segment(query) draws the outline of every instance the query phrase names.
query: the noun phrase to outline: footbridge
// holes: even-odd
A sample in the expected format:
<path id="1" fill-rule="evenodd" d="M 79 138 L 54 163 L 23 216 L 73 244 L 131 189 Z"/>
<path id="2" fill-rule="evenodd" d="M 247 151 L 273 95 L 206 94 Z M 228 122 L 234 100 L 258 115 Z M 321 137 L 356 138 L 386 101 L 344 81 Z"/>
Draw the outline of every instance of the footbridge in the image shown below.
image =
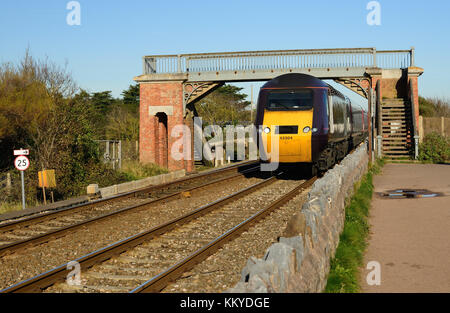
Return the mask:
<path id="1" fill-rule="evenodd" d="M 371 119 L 370 147 L 374 154 L 387 156 L 391 158 L 412 158 L 417 157 L 419 103 L 418 102 L 418 77 L 423 73 L 423 69 L 415 66 L 414 48 L 407 50 L 378 50 L 374 48 L 346 48 L 342 49 L 321 49 L 258 51 L 165 55 L 151 55 L 143 57 L 143 74 L 133 79 L 140 84 L 140 162 L 152 162 L 173 170 L 184 169 L 192 172 L 194 160 L 175 160 L 170 156 L 171 145 L 179 139 L 170 136 L 173 126 L 182 124 L 188 125 L 194 133 L 192 120 L 195 114 L 195 103 L 226 82 L 264 81 L 288 73 L 302 73 L 312 75 L 322 79 L 331 79 L 368 99 Z"/>

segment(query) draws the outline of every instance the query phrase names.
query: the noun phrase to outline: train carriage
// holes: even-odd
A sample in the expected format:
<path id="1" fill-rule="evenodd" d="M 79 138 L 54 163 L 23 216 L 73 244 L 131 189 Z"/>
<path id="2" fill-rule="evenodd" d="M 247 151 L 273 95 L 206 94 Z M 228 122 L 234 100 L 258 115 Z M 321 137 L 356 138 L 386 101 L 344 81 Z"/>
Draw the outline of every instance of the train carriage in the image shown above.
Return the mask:
<path id="1" fill-rule="evenodd" d="M 291 73 L 279 76 L 269 81 L 261 87 L 258 99 L 255 125 L 261 129 L 260 135 L 264 148 L 261 158 L 275 160 L 283 164 L 306 164 L 317 170 L 324 171 L 332 166 L 346 155 L 350 149 L 364 140 L 368 133 L 367 124 L 367 115 L 362 107 L 352 104 L 348 97 L 316 77 L 304 74 Z"/>

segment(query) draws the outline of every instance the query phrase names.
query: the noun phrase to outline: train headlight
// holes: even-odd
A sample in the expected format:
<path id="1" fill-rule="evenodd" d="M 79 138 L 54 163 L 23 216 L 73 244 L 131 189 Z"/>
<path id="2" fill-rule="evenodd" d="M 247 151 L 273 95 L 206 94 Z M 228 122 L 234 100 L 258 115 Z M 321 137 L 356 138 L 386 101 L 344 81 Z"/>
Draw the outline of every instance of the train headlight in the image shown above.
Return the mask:
<path id="1" fill-rule="evenodd" d="M 269 127 L 265 127 L 263 130 L 266 134 L 270 133 L 270 128 Z"/>
<path id="2" fill-rule="evenodd" d="M 311 129 L 311 128 L 307 126 L 305 127 L 304 127 L 303 131 L 304 133 L 308 133 Z"/>

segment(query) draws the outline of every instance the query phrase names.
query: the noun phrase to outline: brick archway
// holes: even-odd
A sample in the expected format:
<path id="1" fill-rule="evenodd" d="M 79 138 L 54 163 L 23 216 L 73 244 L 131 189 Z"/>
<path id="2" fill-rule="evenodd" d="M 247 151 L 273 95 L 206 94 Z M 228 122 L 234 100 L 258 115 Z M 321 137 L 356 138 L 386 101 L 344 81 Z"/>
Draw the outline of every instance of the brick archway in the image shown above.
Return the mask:
<path id="1" fill-rule="evenodd" d="M 158 140 L 155 140 L 155 152 L 157 155 L 156 159 L 158 164 L 163 167 L 168 168 L 168 131 L 167 124 L 168 120 L 167 116 L 164 112 L 160 112 L 155 115 L 156 119 L 156 123 L 157 125 L 155 131 L 156 132 L 155 137 Z"/>

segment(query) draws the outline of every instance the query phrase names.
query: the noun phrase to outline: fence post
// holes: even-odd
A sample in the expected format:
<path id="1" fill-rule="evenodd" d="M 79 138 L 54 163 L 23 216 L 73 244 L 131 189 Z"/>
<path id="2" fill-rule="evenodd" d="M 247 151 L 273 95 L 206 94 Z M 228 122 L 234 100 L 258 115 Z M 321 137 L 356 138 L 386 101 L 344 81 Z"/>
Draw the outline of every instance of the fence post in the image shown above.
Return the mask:
<path id="1" fill-rule="evenodd" d="M 105 150 L 104 157 L 103 161 L 105 164 L 109 162 L 110 156 L 109 149 L 110 151 L 109 146 L 109 141 L 106 141 L 105 144 Z"/>
<path id="2" fill-rule="evenodd" d="M 444 123 L 445 125 L 445 120 L 443 116 L 441 116 L 441 135 L 444 136 L 445 136 L 445 127 Z"/>
<path id="3" fill-rule="evenodd" d="M 6 184 L 6 188 L 8 195 L 11 191 L 12 185 L 11 179 L 11 177 L 10 173 L 7 173 Z"/>
<path id="4" fill-rule="evenodd" d="M 373 48 L 373 53 L 372 51 L 373 55 L 373 67 L 377 67 L 377 62 L 376 57 L 377 59 L 376 52 L 376 48 Z"/>
<path id="5" fill-rule="evenodd" d="M 180 73 L 181 73 L 181 57 L 178 53 L 177 58 L 177 72 Z"/>
<path id="6" fill-rule="evenodd" d="M 122 142 L 123 141 L 119 140 L 118 145 L 118 168 L 121 169 L 122 165 Z"/>
<path id="7" fill-rule="evenodd" d="M 422 143 L 424 135 L 423 118 L 423 117 L 421 114 L 419 117 L 419 143 Z"/>
<path id="8" fill-rule="evenodd" d="M 112 141 L 112 147 L 113 151 L 112 152 L 112 156 L 111 160 L 112 162 L 113 170 L 115 170 L 116 166 L 115 166 L 117 158 L 116 155 L 116 143 L 117 143 L 116 141 Z"/>

